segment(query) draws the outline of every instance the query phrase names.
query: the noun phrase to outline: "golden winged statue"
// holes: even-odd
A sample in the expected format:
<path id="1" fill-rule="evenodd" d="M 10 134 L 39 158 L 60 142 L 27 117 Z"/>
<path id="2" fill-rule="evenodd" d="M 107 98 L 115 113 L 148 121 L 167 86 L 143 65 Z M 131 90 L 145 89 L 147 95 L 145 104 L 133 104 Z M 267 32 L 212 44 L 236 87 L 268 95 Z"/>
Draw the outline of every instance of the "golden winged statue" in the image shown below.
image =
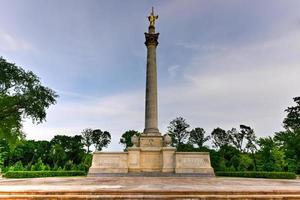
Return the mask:
<path id="1" fill-rule="evenodd" d="M 155 24 L 155 20 L 158 19 L 158 15 L 155 16 L 154 13 L 154 7 L 152 7 L 152 11 L 150 15 L 149 17 L 148 15 L 148 19 L 150 23 L 150 26 L 154 26 Z"/>

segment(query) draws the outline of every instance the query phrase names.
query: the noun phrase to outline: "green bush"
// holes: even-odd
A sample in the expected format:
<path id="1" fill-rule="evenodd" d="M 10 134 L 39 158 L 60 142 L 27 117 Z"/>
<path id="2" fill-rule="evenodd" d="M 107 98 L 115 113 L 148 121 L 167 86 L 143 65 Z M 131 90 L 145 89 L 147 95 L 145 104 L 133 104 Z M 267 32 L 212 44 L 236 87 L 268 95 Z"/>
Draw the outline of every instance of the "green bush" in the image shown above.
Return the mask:
<path id="1" fill-rule="evenodd" d="M 44 171 L 46 167 L 46 166 L 43 162 L 41 158 L 38 158 L 38 161 L 33 165 L 32 166 L 31 171 Z"/>
<path id="2" fill-rule="evenodd" d="M 73 161 L 69 160 L 65 163 L 65 165 L 63 169 L 67 171 L 71 170 L 73 166 Z"/>
<path id="3" fill-rule="evenodd" d="M 86 172 L 82 171 L 9 171 L 4 174 L 4 177 L 9 178 L 30 178 L 45 177 L 49 177 L 66 176 L 85 176 L 86 174 Z"/>
<path id="4" fill-rule="evenodd" d="M 23 166 L 22 162 L 20 161 L 17 162 L 12 166 L 9 167 L 9 171 L 24 171 L 25 169 Z"/>
<path id="5" fill-rule="evenodd" d="M 88 171 L 86 169 L 86 165 L 82 163 L 81 163 L 77 165 L 77 170 Z"/>
<path id="6" fill-rule="evenodd" d="M 57 171 L 63 171 L 65 170 L 61 167 L 59 167 L 58 166 Z"/>
<path id="7" fill-rule="evenodd" d="M 216 172 L 216 175 L 219 176 L 239 177 L 256 178 L 261 178 L 278 179 L 294 179 L 296 178 L 296 174 L 292 172 L 273 172 L 255 171 L 236 171 L 232 172 Z"/>

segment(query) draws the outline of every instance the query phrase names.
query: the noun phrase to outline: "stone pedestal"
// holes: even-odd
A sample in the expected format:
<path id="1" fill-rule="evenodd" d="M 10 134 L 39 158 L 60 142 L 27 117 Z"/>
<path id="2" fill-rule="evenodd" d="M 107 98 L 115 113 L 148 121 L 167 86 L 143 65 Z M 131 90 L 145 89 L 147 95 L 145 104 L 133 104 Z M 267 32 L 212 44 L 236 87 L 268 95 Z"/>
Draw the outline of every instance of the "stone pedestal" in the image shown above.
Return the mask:
<path id="1" fill-rule="evenodd" d="M 162 161 L 161 148 L 152 148 L 144 147 L 146 148 L 141 148 L 141 171 L 144 172 L 160 172 L 162 167 Z"/>
<path id="2" fill-rule="evenodd" d="M 175 154 L 176 148 L 174 147 L 163 147 L 162 150 L 162 156 L 163 160 L 162 167 L 162 172 L 170 172 L 168 173 L 172 172 L 173 174 L 175 167 Z"/>
<path id="3" fill-rule="evenodd" d="M 141 151 L 139 147 L 132 147 L 128 148 L 128 168 L 129 172 L 141 172 L 140 162 L 141 158 L 140 160 Z"/>
<path id="4" fill-rule="evenodd" d="M 95 152 L 93 155 L 92 165 L 89 171 L 89 176 L 96 176 L 102 174 L 116 174 L 139 173 L 158 173 L 191 174 L 198 174 L 210 176 L 214 176 L 214 171 L 211 166 L 209 154 L 208 152 L 176 152 L 176 148 L 172 147 L 163 147 L 163 136 L 150 136 L 142 135 L 139 139 L 140 147 L 129 147 L 127 152 Z"/>

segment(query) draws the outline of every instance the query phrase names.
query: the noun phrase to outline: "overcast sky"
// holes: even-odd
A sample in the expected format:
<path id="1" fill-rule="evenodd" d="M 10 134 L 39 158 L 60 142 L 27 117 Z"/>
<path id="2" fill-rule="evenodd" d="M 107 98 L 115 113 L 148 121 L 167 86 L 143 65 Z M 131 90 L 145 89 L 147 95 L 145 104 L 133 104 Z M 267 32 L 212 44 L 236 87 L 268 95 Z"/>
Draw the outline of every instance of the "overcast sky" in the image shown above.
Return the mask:
<path id="1" fill-rule="evenodd" d="M 292 98 L 300 94 L 300 0 L 167 0 L 163 1 L 119 0 L 104 1 L 100 0 L 44 0 L 0 0 L 0 56 L 26 69 L 31 70 L 41 78 L 42 83 L 57 91 L 60 96 L 57 100 L 57 104 L 48 109 L 47 121 L 39 125 L 33 125 L 29 119 L 23 127 L 28 139 L 50 139 L 57 134 L 75 135 L 80 133 L 84 128 L 98 128 L 109 131 L 112 135 L 112 143 L 107 150 L 119 150 L 123 147 L 118 143 L 120 136 L 125 130 L 134 129 L 140 131 L 144 130 L 144 108 L 146 53 L 144 34 L 147 30 L 148 22 L 146 18 L 153 5 L 159 16 L 155 29 L 160 33 L 157 51 L 159 110 L 159 130 L 164 134 L 170 121 L 179 116 L 183 116 L 192 127 L 203 127 L 209 134 L 216 126 L 226 130 L 243 124 L 251 126 L 259 137 L 270 135 L 282 129 L 282 121 L 285 116 L 284 109 L 293 104 Z"/>

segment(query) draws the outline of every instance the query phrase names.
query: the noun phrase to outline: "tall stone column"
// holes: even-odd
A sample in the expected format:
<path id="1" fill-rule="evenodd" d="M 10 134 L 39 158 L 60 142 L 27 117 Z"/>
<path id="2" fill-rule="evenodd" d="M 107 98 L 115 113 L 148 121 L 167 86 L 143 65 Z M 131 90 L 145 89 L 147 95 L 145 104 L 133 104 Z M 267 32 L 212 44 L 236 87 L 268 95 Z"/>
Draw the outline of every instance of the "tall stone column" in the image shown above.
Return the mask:
<path id="1" fill-rule="evenodd" d="M 148 33 L 145 33 L 145 37 L 146 39 L 145 44 L 147 48 L 147 60 L 146 83 L 146 93 L 145 116 L 145 125 L 144 134 L 151 135 L 160 135 L 158 128 L 158 117 L 157 94 L 157 76 L 156 53 L 156 48 L 158 44 L 158 39 L 159 33 L 155 33 L 155 31 L 154 22 L 152 25 L 150 20 L 149 18 L 150 23 L 149 30 L 148 28 Z"/>

